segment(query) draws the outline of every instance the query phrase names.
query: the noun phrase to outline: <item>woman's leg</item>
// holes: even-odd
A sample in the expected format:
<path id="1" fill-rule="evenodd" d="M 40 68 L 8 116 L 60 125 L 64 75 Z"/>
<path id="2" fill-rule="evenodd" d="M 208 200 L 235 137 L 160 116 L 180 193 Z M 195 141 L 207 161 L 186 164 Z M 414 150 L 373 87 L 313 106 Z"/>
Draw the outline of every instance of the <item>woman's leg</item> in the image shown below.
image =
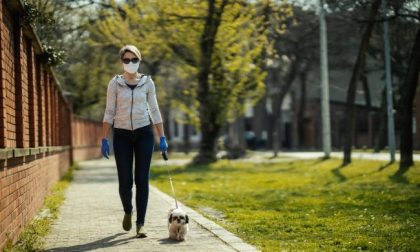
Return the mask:
<path id="1" fill-rule="evenodd" d="M 116 164 L 118 172 L 119 188 L 119 194 L 123 205 L 124 211 L 127 214 L 131 213 L 133 208 L 132 203 L 133 172 L 133 134 L 131 131 L 122 129 L 114 129 L 113 145 L 114 149 Z"/>
<path id="2" fill-rule="evenodd" d="M 151 125 L 144 127 L 136 130 L 136 140 L 134 145 L 135 155 L 135 173 L 136 195 L 136 200 L 137 218 L 136 225 L 144 225 L 147 206 L 148 201 L 149 187 L 149 171 L 151 159 L 153 153 L 154 143 L 153 131 Z"/>

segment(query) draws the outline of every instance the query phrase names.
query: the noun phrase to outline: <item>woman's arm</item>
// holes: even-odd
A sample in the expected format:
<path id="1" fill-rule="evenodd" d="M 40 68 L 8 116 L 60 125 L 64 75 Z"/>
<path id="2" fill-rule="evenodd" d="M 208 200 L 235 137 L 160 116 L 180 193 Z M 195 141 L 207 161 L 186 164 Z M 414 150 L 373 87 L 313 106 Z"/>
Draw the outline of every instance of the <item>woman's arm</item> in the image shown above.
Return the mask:
<path id="1" fill-rule="evenodd" d="M 156 92 L 154 83 L 152 79 L 150 77 L 150 82 L 149 90 L 147 96 L 147 100 L 149 108 L 150 116 L 159 136 L 160 137 L 164 136 L 163 122 L 158 104 L 156 96 Z"/>
<path id="2" fill-rule="evenodd" d="M 108 138 L 108 134 L 110 129 L 112 126 L 114 119 L 114 118 L 116 111 L 116 88 L 115 77 L 108 83 L 107 93 L 106 108 L 104 113 L 103 122 L 103 129 L 102 134 L 103 138 Z"/>
<path id="3" fill-rule="evenodd" d="M 108 138 L 109 132 L 112 126 L 111 124 L 104 122 L 103 121 L 102 137 L 103 138 Z"/>
<path id="4" fill-rule="evenodd" d="M 163 123 L 156 123 L 158 124 L 154 124 L 154 125 L 159 136 L 160 137 L 165 136 L 164 132 Z"/>

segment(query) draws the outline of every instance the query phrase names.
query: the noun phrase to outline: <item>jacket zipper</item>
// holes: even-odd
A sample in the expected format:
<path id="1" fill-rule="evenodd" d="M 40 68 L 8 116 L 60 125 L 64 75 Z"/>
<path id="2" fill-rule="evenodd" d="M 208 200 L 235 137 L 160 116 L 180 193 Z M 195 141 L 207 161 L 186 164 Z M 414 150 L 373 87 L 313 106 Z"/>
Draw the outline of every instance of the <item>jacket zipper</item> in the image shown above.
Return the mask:
<path id="1" fill-rule="evenodd" d="M 133 90 L 132 88 L 132 94 L 131 107 L 130 114 L 131 128 L 133 131 L 133 124 L 132 115 L 133 107 L 134 93 L 134 89 L 138 87 L 136 86 Z M 143 78 L 144 75 L 141 76 L 140 81 L 142 77 Z M 144 84 L 143 84 L 139 87 L 141 88 Z"/>
<path id="2" fill-rule="evenodd" d="M 133 122 L 132 117 L 133 105 L 133 101 L 134 97 L 133 99 L 134 89 L 132 89 L 132 95 L 131 108 L 130 115 L 131 123 L 131 127 L 133 131 Z"/>

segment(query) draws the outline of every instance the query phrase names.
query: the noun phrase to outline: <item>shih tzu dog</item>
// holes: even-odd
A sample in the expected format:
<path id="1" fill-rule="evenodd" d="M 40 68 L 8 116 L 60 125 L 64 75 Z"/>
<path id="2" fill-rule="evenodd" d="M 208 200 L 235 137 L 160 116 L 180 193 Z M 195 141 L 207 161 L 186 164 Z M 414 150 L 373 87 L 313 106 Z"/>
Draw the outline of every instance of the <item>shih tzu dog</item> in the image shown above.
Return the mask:
<path id="1" fill-rule="evenodd" d="M 189 229 L 188 225 L 189 221 L 188 215 L 181 209 L 179 208 L 174 208 L 169 211 L 168 216 L 168 220 L 169 238 L 172 239 L 176 240 L 181 241 L 185 240 L 187 233 Z"/>

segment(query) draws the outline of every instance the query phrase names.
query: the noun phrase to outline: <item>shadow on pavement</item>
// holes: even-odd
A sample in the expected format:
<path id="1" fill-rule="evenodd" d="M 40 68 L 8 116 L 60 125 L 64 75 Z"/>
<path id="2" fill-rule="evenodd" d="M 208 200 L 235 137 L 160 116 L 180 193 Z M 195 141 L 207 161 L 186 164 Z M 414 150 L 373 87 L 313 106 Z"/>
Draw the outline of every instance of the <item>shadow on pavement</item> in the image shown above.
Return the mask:
<path id="1" fill-rule="evenodd" d="M 124 233 L 120 233 L 95 241 L 84 244 L 66 247 L 60 247 L 52 248 L 44 251 L 91 251 L 97 249 L 116 246 L 121 245 L 128 243 L 128 241 L 132 239 L 136 239 L 136 237 L 134 236 L 128 238 L 113 240 L 113 239 L 117 237 L 126 234 Z"/>
<path id="2" fill-rule="evenodd" d="M 184 241 L 179 241 L 167 238 L 162 238 L 164 239 L 160 239 L 158 240 L 160 244 L 175 244 L 183 242 Z"/>

